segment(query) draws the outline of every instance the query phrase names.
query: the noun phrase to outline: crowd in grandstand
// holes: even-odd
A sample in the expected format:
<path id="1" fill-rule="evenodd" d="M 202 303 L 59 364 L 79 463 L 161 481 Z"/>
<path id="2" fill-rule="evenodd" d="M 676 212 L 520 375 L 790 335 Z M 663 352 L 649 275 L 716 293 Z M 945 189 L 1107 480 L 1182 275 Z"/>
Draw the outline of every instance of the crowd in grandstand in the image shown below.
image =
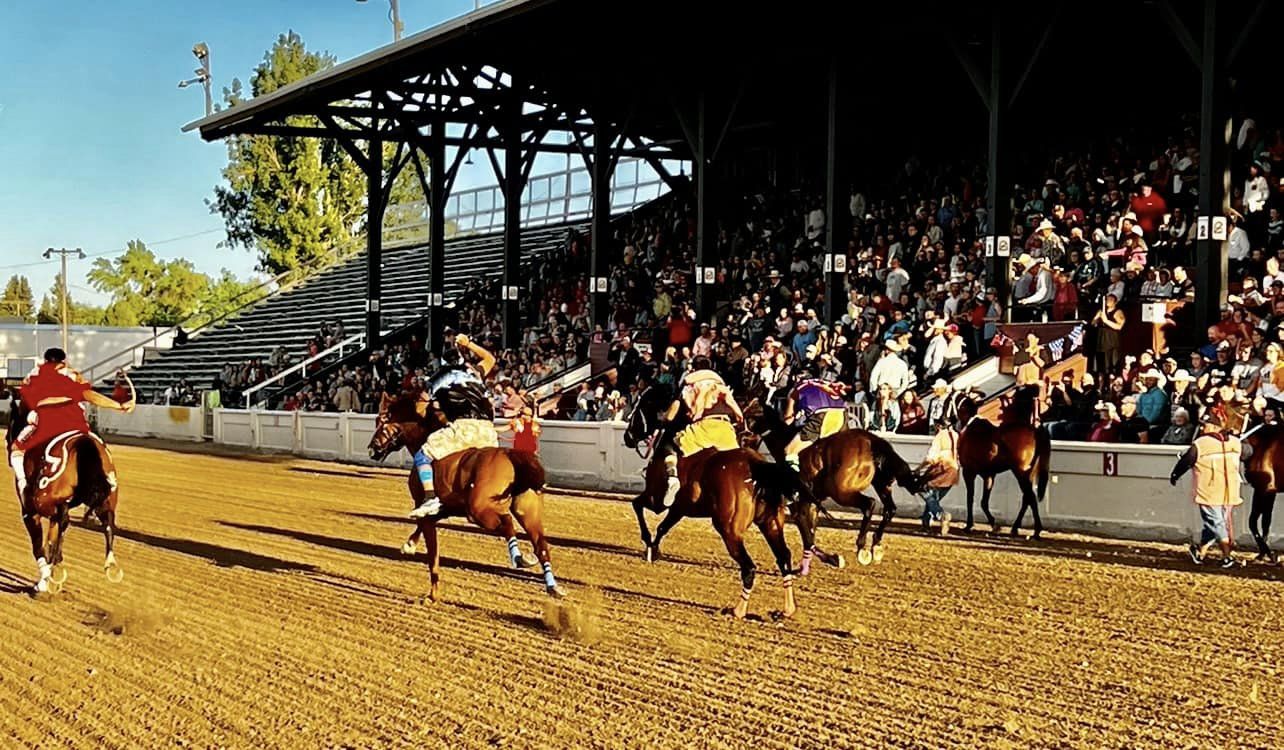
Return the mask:
<path id="1" fill-rule="evenodd" d="M 650 371 L 659 382 L 677 382 L 694 356 L 709 356 L 735 386 L 760 381 L 780 400 L 804 372 L 843 384 L 858 425 L 907 434 L 930 430 L 928 390 L 951 389 L 952 374 L 992 352 L 1005 311 L 987 271 L 985 237 L 988 227 L 982 164 L 962 162 L 929 169 L 911 159 L 889 184 L 891 198 L 853 192 L 834 227 L 819 200 L 803 192 L 763 192 L 746 198 L 720 219 L 716 239 L 717 273 L 711 297 L 724 301 L 714 316 L 698 320 L 693 306 L 695 217 L 689 206 L 676 201 L 637 215 L 613 237 L 609 281 L 609 313 L 604 326 L 591 325 L 587 273 L 588 238 L 572 231 L 559 249 L 535 260 L 524 296 L 528 326 L 517 348 L 501 351 L 497 281 L 476 281 L 455 303 L 459 329 L 497 353 L 496 403 L 587 359 L 589 343 L 608 344 L 619 375 L 583 385 L 568 416 L 583 420 L 621 419 L 636 396 L 639 373 Z M 1124 138 L 1052 158 L 1015 187 L 1013 202 L 1010 318 L 1015 321 L 1088 321 L 1081 345 L 1092 361 L 1087 375 L 1047 384 L 1042 418 L 1060 439 L 1186 442 L 1202 413 L 1210 408 L 1252 411 L 1270 420 L 1284 384 L 1284 373 L 1276 374 L 1278 322 L 1284 318 L 1284 223 L 1279 196 L 1284 144 L 1280 131 L 1262 133 L 1248 120 L 1237 135 L 1228 242 L 1233 297 L 1207 344 L 1189 357 L 1126 346 L 1125 331 L 1136 326 L 1141 302 L 1168 301 L 1169 329 L 1196 292 L 1187 268 L 1193 260 L 1198 153 L 1190 133 L 1164 140 Z M 379 351 L 360 367 L 336 371 L 289 398 L 286 408 L 374 411 L 381 391 L 413 384 L 436 366 L 417 340 Z M 832 322 L 826 316 L 824 249 L 828 231 L 842 231 L 847 249 L 843 315 Z M 244 389 L 280 368 L 252 361 L 223 375 L 224 385 Z"/>

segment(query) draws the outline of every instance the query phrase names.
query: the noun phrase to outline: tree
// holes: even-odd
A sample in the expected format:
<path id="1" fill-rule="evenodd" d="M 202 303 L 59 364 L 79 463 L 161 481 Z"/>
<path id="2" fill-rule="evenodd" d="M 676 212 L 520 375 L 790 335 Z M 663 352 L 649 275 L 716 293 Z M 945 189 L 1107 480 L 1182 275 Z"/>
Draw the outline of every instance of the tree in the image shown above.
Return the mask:
<path id="1" fill-rule="evenodd" d="M 48 293 L 43 296 L 37 315 L 37 322 L 43 324 L 62 324 L 62 274 L 58 273 Z M 67 299 L 68 325 L 100 325 L 109 324 L 102 308 L 90 305 L 76 303 L 68 291 Z"/>
<path id="2" fill-rule="evenodd" d="M 242 282 L 225 269 L 216 281 L 197 271 L 190 261 L 184 259 L 160 260 L 139 239 L 129 242 L 124 253 L 114 259 L 98 258 L 87 275 L 96 290 L 111 295 L 112 300 L 106 311 L 106 319 L 111 325 L 130 326 L 172 326 L 187 322 L 194 326 L 221 316 L 252 300 L 249 292 L 258 289 L 258 296 L 262 296 L 261 285 L 255 281 Z"/>
<path id="3" fill-rule="evenodd" d="M 222 173 L 227 185 L 215 186 L 215 199 L 209 203 L 211 212 L 221 214 L 227 228 L 226 246 L 258 250 L 258 269 L 274 275 L 286 272 L 305 274 L 333 261 L 337 253 L 349 252 L 359 247 L 356 237 L 364 213 L 365 175 L 334 140 L 278 136 L 236 136 L 228 139 L 228 164 Z M 279 37 L 249 81 L 251 97 L 258 97 L 334 65 L 336 58 L 326 53 L 309 52 L 300 37 L 292 31 Z M 242 83 L 236 79 L 223 93 L 227 107 L 236 107 L 244 101 Z M 315 124 L 314 117 L 298 116 L 286 119 L 288 125 Z"/>
<path id="4" fill-rule="evenodd" d="M 0 318 L 15 318 L 22 321 L 30 322 L 35 320 L 36 312 L 33 293 L 29 281 L 26 276 L 12 275 L 6 284 L 3 295 L 0 299 Z"/>

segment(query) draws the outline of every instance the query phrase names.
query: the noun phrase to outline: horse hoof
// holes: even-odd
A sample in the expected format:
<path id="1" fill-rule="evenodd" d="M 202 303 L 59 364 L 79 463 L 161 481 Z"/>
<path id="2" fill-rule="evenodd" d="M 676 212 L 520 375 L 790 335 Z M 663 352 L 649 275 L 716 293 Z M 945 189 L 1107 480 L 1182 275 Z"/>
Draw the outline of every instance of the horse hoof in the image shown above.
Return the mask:
<path id="1" fill-rule="evenodd" d="M 539 564 L 539 560 L 534 555 L 527 553 L 523 553 L 514 562 L 516 568 L 521 569 L 531 568 Z"/>
<path id="2" fill-rule="evenodd" d="M 743 601 L 730 608 L 729 612 L 730 616 L 738 620 L 744 620 L 747 615 L 747 603 Z"/>
<path id="3" fill-rule="evenodd" d="M 49 581 L 48 592 L 51 594 L 60 594 L 64 589 L 65 579 L 62 581 L 57 581 L 52 579 Z"/>
<path id="4" fill-rule="evenodd" d="M 866 549 L 862 549 L 858 551 L 857 558 L 859 564 L 863 566 L 867 566 L 871 564 L 873 557 L 872 553 Z"/>
<path id="5" fill-rule="evenodd" d="M 644 558 L 646 562 L 653 563 L 660 559 L 659 549 L 649 545 L 644 552 Z"/>
<path id="6" fill-rule="evenodd" d="M 64 565 L 60 563 L 53 566 L 50 576 L 50 582 L 56 585 L 60 588 L 66 581 L 68 577 L 68 572 Z"/>
<path id="7" fill-rule="evenodd" d="M 547 595 L 555 599 L 564 599 L 568 596 L 560 587 L 556 586 L 546 587 L 546 591 Z"/>
<path id="8" fill-rule="evenodd" d="M 408 541 L 400 547 L 400 553 L 404 556 L 413 556 L 416 552 L 416 548 L 414 544 Z"/>
<path id="9" fill-rule="evenodd" d="M 111 583 L 120 583 L 124 577 L 123 569 L 118 565 L 114 563 L 105 567 L 105 575 L 107 580 Z"/>
<path id="10" fill-rule="evenodd" d="M 884 557 L 884 551 L 881 544 L 873 546 L 872 555 L 872 562 L 876 564 L 881 563 Z"/>
<path id="11" fill-rule="evenodd" d="M 804 577 L 809 576 L 810 570 L 810 559 L 804 559 L 799 568 L 798 573 L 799 577 Z"/>
<path id="12" fill-rule="evenodd" d="M 847 562 L 845 558 L 842 554 L 835 555 L 835 560 L 833 564 L 837 569 L 845 569 L 847 566 Z"/>

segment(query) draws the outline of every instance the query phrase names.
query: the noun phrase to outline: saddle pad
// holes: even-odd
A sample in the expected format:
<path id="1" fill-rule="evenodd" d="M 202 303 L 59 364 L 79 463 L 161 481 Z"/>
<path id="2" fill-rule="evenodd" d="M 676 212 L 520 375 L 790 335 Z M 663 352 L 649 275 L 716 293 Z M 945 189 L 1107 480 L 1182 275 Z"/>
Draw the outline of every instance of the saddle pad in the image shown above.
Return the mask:
<path id="1" fill-rule="evenodd" d="M 72 431 L 58 435 L 45 444 L 44 452 L 44 459 L 41 464 L 36 480 L 36 486 L 39 490 L 43 490 L 60 477 L 66 469 L 68 448 L 74 437 L 84 434 L 98 443 L 106 451 L 105 443 L 95 433 L 83 433 Z M 114 472 L 109 472 L 108 481 L 114 484 Z"/>

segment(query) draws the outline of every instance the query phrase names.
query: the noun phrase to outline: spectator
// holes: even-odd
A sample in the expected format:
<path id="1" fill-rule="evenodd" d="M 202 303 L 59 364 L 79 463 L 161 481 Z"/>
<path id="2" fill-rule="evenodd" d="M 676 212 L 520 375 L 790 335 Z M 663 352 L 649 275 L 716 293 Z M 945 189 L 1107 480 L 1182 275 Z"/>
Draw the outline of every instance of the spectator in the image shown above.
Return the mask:
<path id="1" fill-rule="evenodd" d="M 948 534 L 952 517 L 941 508 L 941 501 L 958 481 L 957 435 L 948 420 L 943 419 L 935 423 L 935 435 L 924 462 L 928 466 L 934 466 L 936 470 L 923 493 L 924 509 L 921 519 L 924 532 L 928 532 L 933 521 L 940 521 L 940 532 L 943 537 Z"/>
<path id="2" fill-rule="evenodd" d="M 897 399 L 892 386 L 888 384 L 881 384 L 878 388 L 878 396 L 871 410 L 870 419 L 868 429 L 877 432 L 893 433 L 898 430 L 900 422 L 900 411 Z"/>
<path id="3" fill-rule="evenodd" d="M 523 404 L 518 414 L 497 430 L 501 432 L 513 432 L 512 449 L 517 452 L 534 455 L 538 454 L 539 444 L 539 437 L 542 431 L 540 424 L 534 413 L 534 408 L 529 404 Z"/>
<path id="4" fill-rule="evenodd" d="M 1202 524 L 1197 544 L 1193 543 L 1187 548 L 1194 564 L 1202 564 L 1208 552 L 1215 543 L 1220 547 L 1222 555 L 1221 568 L 1232 568 L 1240 565 L 1233 556 L 1233 542 L 1229 532 L 1233 508 L 1243 502 L 1239 492 L 1241 448 L 1240 440 L 1229 432 L 1214 415 L 1207 415 L 1201 433 L 1174 468 L 1169 481 L 1175 486 L 1179 478 L 1189 470 L 1194 469 L 1194 501 L 1199 510 Z"/>
<path id="5" fill-rule="evenodd" d="M 1189 412 L 1184 408 L 1178 407 L 1173 411 L 1171 423 L 1160 440 L 1161 445 L 1190 445 L 1194 437 L 1194 425 L 1190 420 Z"/>
<path id="6" fill-rule="evenodd" d="M 926 435 L 928 430 L 928 424 L 925 411 L 916 394 L 913 390 L 907 390 L 900 395 L 900 413 L 899 424 L 896 430 L 899 434 Z"/>
<path id="7" fill-rule="evenodd" d="M 1115 372 L 1120 364 L 1121 344 L 1121 333 L 1126 321 L 1124 313 L 1118 306 L 1118 298 L 1114 293 L 1106 295 L 1103 309 L 1097 312 L 1091 323 L 1098 327 L 1097 350 L 1099 358 L 1099 367 L 1102 372 Z"/>
<path id="8" fill-rule="evenodd" d="M 1120 442 L 1120 423 L 1115 405 L 1107 400 L 1096 404 L 1097 421 L 1094 425 L 1088 438 L 1089 442 L 1104 442 L 1111 443 Z"/>

